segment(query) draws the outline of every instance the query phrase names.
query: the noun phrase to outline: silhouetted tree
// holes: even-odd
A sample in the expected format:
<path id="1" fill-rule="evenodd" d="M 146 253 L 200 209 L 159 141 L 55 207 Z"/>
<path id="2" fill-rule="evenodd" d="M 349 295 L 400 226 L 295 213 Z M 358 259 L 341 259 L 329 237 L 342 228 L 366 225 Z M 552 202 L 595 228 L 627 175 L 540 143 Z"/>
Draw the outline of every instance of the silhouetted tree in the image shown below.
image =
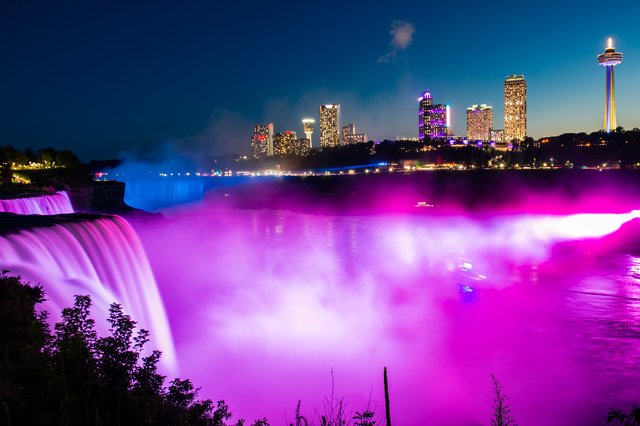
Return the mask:
<path id="1" fill-rule="evenodd" d="M 493 387 L 494 397 L 494 409 L 491 421 L 491 426 L 516 426 L 515 420 L 513 418 L 510 407 L 508 403 L 508 398 L 504 391 L 500 382 L 492 372 L 491 374 L 491 379 Z"/>
<path id="2" fill-rule="evenodd" d="M 289 426 L 309 426 L 309 423 L 306 417 L 301 414 L 301 401 L 299 400 L 296 407 L 295 416 L 295 424 L 291 422 Z"/>
<path id="3" fill-rule="evenodd" d="M 61 396 L 60 407 L 60 421 L 65 424 L 84 423 L 95 417 L 100 417 L 101 413 L 98 404 L 98 374 L 94 349 L 97 338 L 94 326 L 94 320 L 89 317 L 91 302 L 89 296 L 76 296 L 74 307 L 63 309 L 61 322 L 55 325 L 55 332 L 52 347 L 52 361 L 54 365 L 54 384 Z"/>
<path id="4" fill-rule="evenodd" d="M 78 158 L 72 151 L 68 150 L 61 150 L 63 151 L 58 151 L 54 153 L 54 160 L 56 165 L 64 167 L 76 167 L 80 165 L 80 162 Z"/>
<path id="5" fill-rule="evenodd" d="M 607 420 L 607 424 L 616 424 L 626 426 L 635 426 L 640 425 L 640 407 L 636 406 L 633 406 L 628 414 L 621 410 L 613 410 L 608 413 Z"/>
<path id="6" fill-rule="evenodd" d="M 48 330 L 46 313 L 37 313 L 36 306 L 44 300 L 44 293 L 39 286 L 34 287 L 22 283 L 19 278 L 8 276 L 4 270 L 0 275 L 0 423 L 22 425 L 99 425 L 150 424 L 231 426 L 226 422 L 233 416 L 224 401 L 198 400 L 198 391 L 189 380 L 174 379 L 165 389 L 164 377 L 157 372 L 157 365 L 161 355 L 157 350 L 145 357 L 141 357 L 143 347 L 149 340 L 149 333 L 145 330 L 135 331 L 135 323 L 118 304 L 112 304 L 109 311 L 109 336 L 98 337 L 90 315 L 91 301 L 88 296 L 76 296 L 74 305 L 63 310 L 61 321 L 55 325 L 53 336 Z M 254 421 L 255 426 L 269 426 L 265 418 Z M 244 420 L 238 420 L 236 426 L 244 426 Z"/>
<path id="7" fill-rule="evenodd" d="M 342 426 L 347 424 L 348 419 L 345 412 L 344 398 L 338 398 L 335 394 L 335 384 L 333 372 L 331 372 L 332 378 L 332 387 L 331 394 L 324 397 L 323 408 L 323 414 L 317 413 L 319 420 L 321 426 Z"/>
<path id="8" fill-rule="evenodd" d="M 13 172 L 11 168 L 8 164 L 0 164 L 0 186 L 7 186 L 11 185 L 13 178 Z"/>
<path id="9" fill-rule="evenodd" d="M 374 419 L 375 413 L 368 410 L 366 410 L 361 413 L 357 411 L 353 418 L 355 421 L 353 426 L 375 426 L 376 422 Z"/>
<path id="10" fill-rule="evenodd" d="M 48 405 L 49 379 L 49 367 L 47 347 L 51 338 L 44 313 L 37 313 L 36 306 L 44 300 L 44 293 L 41 287 L 23 285 L 18 277 L 7 276 L 4 270 L 0 274 L 0 424 L 47 424 L 51 419 L 51 410 L 57 408 Z"/>
<path id="11" fill-rule="evenodd" d="M 38 159 L 38 161 L 44 164 L 50 165 L 51 164 L 55 161 L 55 156 L 56 152 L 53 148 L 49 147 L 47 147 L 37 151 Z"/>

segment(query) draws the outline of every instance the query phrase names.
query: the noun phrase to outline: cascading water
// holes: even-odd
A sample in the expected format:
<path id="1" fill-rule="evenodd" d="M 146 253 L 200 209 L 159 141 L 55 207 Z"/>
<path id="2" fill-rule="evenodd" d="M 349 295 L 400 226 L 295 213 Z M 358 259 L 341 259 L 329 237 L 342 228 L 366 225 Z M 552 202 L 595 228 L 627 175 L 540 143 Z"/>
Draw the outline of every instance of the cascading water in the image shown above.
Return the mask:
<path id="1" fill-rule="evenodd" d="M 205 189 L 205 182 L 203 178 L 194 178 L 185 178 L 157 179 L 153 181 L 141 181 L 135 180 L 127 181 L 126 186 L 125 202 L 133 207 L 151 211 L 177 204 L 182 204 L 200 201 L 202 199 Z"/>
<path id="2" fill-rule="evenodd" d="M 41 283 L 46 291 L 49 305 L 47 309 L 53 314 L 72 304 L 74 295 L 87 294 L 91 296 L 95 306 L 95 314 L 98 319 L 97 324 L 104 324 L 109 304 L 115 302 L 121 303 L 125 311 L 143 328 L 150 330 L 153 345 L 163 352 L 162 362 L 165 369 L 175 372 L 176 362 L 170 328 L 156 283 L 144 250 L 134 230 L 124 218 L 116 216 L 73 215 L 69 216 L 53 216 L 45 219 L 33 216 L 13 217 L 15 225 L 0 235 L 0 267 L 16 274 L 33 283 Z"/>
<path id="3" fill-rule="evenodd" d="M 41 215 L 51 215 L 75 213 L 68 195 L 65 191 L 60 191 L 55 194 L 21 198 L 9 199 L 0 199 L 0 212 L 13 213 L 24 215 L 32 214 Z"/>

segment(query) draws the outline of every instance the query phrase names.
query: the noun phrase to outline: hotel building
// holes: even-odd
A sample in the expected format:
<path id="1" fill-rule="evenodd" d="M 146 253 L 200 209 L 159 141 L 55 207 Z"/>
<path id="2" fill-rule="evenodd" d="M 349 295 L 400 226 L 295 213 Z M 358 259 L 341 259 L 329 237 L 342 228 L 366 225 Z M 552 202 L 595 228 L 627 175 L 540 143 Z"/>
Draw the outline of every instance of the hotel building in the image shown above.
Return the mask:
<path id="1" fill-rule="evenodd" d="M 428 139 L 433 139 L 446 138 L 450 126 L 450 109 L 448 105 L 440 104 L 434 105 L 431 93 L 426 90 L 419 99 L 419 115 L 418 119 L 419 123 L 419 139 L 424 142 Z"/>
<path id="2" fill-rule="evenodd" d="M 467 109 L 466 115 L 467 123 L 467 139 L 475 141 L 489 141 L 491 137 L 491 130 L 493 127 L 493 112 L 492 107 L 485 104 L 475 105 Z"/>
<path id="3" fill-rule="evenodd" d="M 272 122 L 263 126 L 259 124 L 254 126 L 254 130 L 252 138 L 252 154 L 254 158 L 257 158 L 274 155 L 274 149 L 273 139 L 274 131 L 274 126 Z"/>
<path id="4" fill-rule="evenodd" d="M 526 82 L 523 75 L 514 75 L 507 77 L 504 83 L 504 136 L 507 143 L 513 140 L 522 141 L 526 137 L 527 131 L 527 91 Z"/>
<path id="5" fill-rule="evenodd" d="M 366 142 L 367 138 L 366 134 L 357 134 L 355 124 L 351 123 L 351 124 L 342 127 L 342 144 L 362 143 Z"/>
<path id="6" fill-rule="evenodd" d="M 320 148 L 339 146 L 340 142 L 340 136 L 339 131 L 340 127 L 339 123 L 340 105 L 331 104 L 320 105 Z"/>

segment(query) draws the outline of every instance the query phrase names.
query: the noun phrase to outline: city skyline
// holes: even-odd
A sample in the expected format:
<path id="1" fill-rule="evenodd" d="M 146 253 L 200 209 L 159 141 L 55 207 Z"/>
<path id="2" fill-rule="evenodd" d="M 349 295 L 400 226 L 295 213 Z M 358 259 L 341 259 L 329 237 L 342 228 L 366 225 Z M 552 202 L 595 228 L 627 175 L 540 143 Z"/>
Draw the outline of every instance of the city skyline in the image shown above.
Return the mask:
<path id="1" fill-rule="evenodd" d="M 499 1 L 488 4 L 436 4 L 425 7 L 414 1 L 396 3 L 372 2 L 364 19 L 355 21 L 338 34 L 316 35 L 345 15 L 362 13 L 356 5 L 331 1 L 296 5 L 273 5 L 259 13 L 250 13 L 251 7 L 228 4 L 129 3 L 116 1 L 102 7 L 99 14 L 83 3 L 73 1 L 61 4 L 15 2 L 6 6 L 0 19 L 0 35 L 6 41 L 5 64 L 0 82 L 0 139 L 19 148 L 52 146 L 74 150 L 84 159 L 116 157 L 123 152 L 160 153 L 168 145 L 203 154 L 248 153 L 247 137 L 255 123 L 278 123 L 279 128 L 299 129 L 302 118 L 317 114 L 317 106 L 327 101 L 345 106 L 343 123 L 357 123 L 372 140 L 416 137 L 415 98 L 427 88 L 450 106 L 454 134 L 464 134 L 466 108 L 477 101 L 494 106 L 495 119 L 503 116 L 502 87 L 504 76 L 516 73 L 525 74 L 529 88 L 527 134 L 535 138 L 575 131 L 595 131 L 602 128 L 602 71 L 594 60 L 610 36 L 625 55 L 625 63 L 616 73 L 617 124 L 626 128 L 640 127 L 640 41 L 636 36 L 634 18 L 640 10 L 636 3 L 618 4 L 619 19 L 596 26 L 584 23 L 600 22 L 601 9 L 578 2 L 517 4 Z M 483 33 L 484 44 L 470 43 L 468 33 L 448 30 L 450 20 L 431 19 L 435 16 L 452 16 L 461 29 L 483 18 L 495 23 L 506 19 L 515 12 L 537 24 L 521 27 L 516 38 L 506 26 L 488 26 Z M 311 53 L 289 70 L 267 66 L 275 55 L 294 57 L 302 51 Z M 286 29 L 264 23 L 288 21 Z M 435 44 L 432 35 L 447 31 Z M 447 57 L 430 54 L 436 49 Z M 495 53 L 500 60 L 487 60 Z"/>

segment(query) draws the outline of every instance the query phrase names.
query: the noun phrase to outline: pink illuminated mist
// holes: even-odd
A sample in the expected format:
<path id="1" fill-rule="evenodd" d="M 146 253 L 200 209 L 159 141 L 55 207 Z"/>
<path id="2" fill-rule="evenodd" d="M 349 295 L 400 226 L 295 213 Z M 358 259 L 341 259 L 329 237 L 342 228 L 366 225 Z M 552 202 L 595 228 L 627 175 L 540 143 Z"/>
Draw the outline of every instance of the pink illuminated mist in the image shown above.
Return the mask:
<path id="1" fill-rule="evenodd" d="M 192 379 L 202 390 L 202 397 L 227 400 L 236 415 L 251 419 L 266 416 L 276 425 L 291 419 L 298 399 L 309 416 L 322 407 L 323 397 L 331 392 L 333 373 L 336 394 L 345 396 L 350 411 L 361 410 L 368 404 L 379 411 L 383 406 L 381 370 L 389 366 L 394 420 L 399 424 L 486 424 L 493 404 L 488 373 L 494 372 L 504 384 L 515 416 L 521 424 L 588 424 L 605 418 L 608 409 L 636 403 L 640 364 L 640 258 L 612 251 L 603 239 L 639 217 L 638 213 L 541 214 L 497 212 L 479 217 L 466 213 L 411 214 L 397 212 L 363 215 L 268 209 L 239 209 L 206 204 L 165 211 L 167 217 L 134 222 L 140 238 L 123 218 L 110 216 L 86 218 L 4 233 L 0 240 L 1 265 L 45 286 L 54 310 L 71 303 L 73 294 L 90 293 L 102 316 L 108 303 L 117 301 L 154 335 L 154 344 L 164 351 L 165 371 Z"/>

